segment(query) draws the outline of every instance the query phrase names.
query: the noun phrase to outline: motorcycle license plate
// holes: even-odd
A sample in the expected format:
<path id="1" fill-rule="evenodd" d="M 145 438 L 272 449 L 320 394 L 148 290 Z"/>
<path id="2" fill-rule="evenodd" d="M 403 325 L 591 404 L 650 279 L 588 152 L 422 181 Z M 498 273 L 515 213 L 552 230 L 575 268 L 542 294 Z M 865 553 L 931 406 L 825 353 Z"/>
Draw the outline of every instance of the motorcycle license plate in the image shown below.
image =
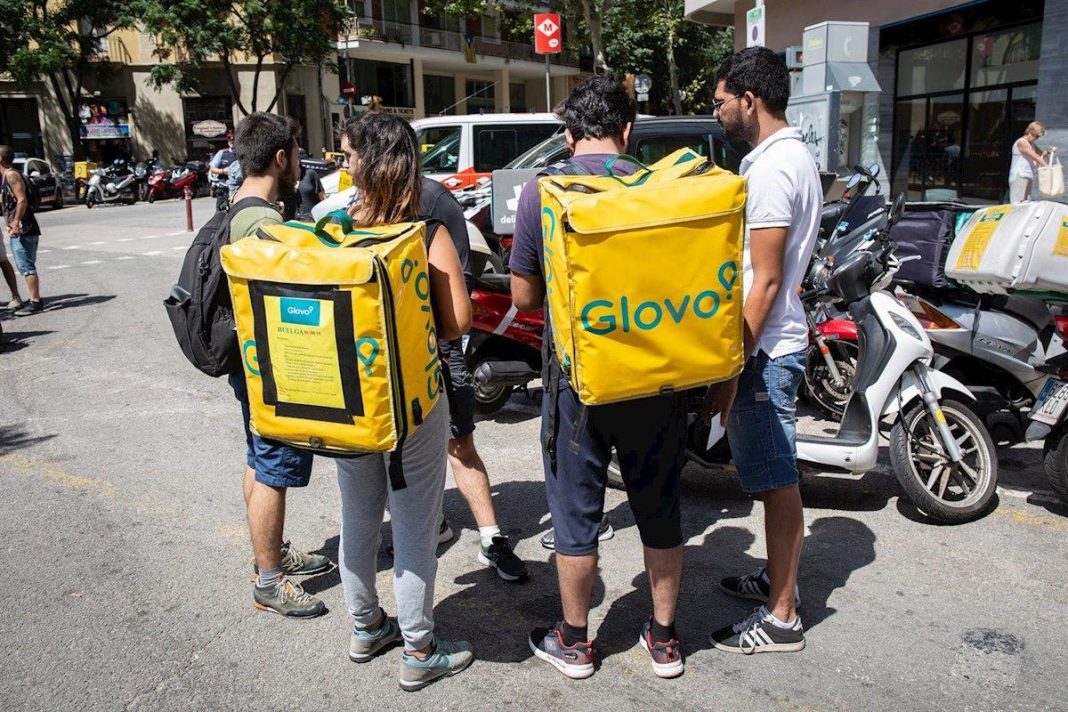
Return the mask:
<path id="1" fill-rule="evenodd" d="M 1057 425 L 1068 407 L 1068 383 L 1051 378 L 1047 382 L 1040 394 L 1034 408 L 1031 413 L 1031 419 L 1051 425 Z"/>

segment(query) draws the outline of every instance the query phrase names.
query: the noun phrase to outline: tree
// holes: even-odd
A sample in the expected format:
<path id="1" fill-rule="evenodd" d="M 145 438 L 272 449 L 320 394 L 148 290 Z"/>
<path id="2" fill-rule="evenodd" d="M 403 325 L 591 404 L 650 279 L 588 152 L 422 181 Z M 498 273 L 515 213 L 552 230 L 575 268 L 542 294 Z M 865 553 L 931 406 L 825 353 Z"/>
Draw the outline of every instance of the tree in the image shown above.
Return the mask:
<path id="1" fill-rule="evenodd" d="M 75 160 L 81 160 L 85 156 L 81 141 L 80 102 L 87 79 L 107 73 L 110 69 L 107 60 L 107 38 L 117 30 L 133 26 L 137 19 L 129 0 L 0 0 L 0 70 L 7 68 L 18 85 L 29 89 L 35 81 L 45 81 L 50 86 L 66 122 L 72 143 Z"/>
<path id="2" fill-rule="evenodd" d="M 245 115 L 258 110 L 272 111 L 284 91 L 285 82 L 295 67 L 303 65 L 335 68 L 337 29 L 348 14 L 345 4 L 335 0 L 145 0 L 134 0 L 140 7 L 145 29 L 154 36 L 157 47 L 154 54 L 162 61 L 151 70 L 151 81 L 157 88 L 171 83 L 179 93 L 198 89 L 200 72 L 211 62 L 219 61 L 238 108 Z M 234 66 L 243 55 L 254 62 L 252 97 L 248 105 L 242 100 Z M 275 73 L 275 90 L 264 107 L 267 97 L 260 97 L 259 81 L 264 71 Z M 276 56 L 283 67 L 279 74 L 272 65 Z"/>

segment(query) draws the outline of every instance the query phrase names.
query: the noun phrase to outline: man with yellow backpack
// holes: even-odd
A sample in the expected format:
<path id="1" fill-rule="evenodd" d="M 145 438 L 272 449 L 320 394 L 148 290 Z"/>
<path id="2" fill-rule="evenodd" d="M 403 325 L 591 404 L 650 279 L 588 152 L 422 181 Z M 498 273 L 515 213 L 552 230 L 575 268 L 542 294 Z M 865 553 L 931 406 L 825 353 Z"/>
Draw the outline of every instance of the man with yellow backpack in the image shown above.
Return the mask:
<path id="1" fill-rule="evenodd" d="M 586 408 L 567 378 L 561 378 L 555 358 L 544 359 L 559 388 L 543 397 L 543 442 L 550 441 L 543 454 L 547 497 L 554 527 L 556 559 L 564 618 L 556 626 L 533 630 L 528 641 L 533 653 L 570 678 L 579 679 L 594 674 L 591 636 L 588 632 L 588 614 L 598 563 L 598 534 L 603 515 L 607 471 L 613 445 L 618 451 L 628 495 L 642 540 L 654 611 L 640 632 L 642 644 L 650 653 L 654 671 L 661 677 L 675 677 L 684 671 L 674 620 L 682 567 L 679 478 L 683 463 L 686 415 L 675 393 Z M 637 108 L 620 82 L 599 75 L 580 83 L 557 111 L 564 124 L 566 141 L 574 156 L 559 169 L 566 174 L 633 174 L 637 166 L 618 157 L 625 149 Z M 542 230 L 542 204 L 536 181 L 531 181 L 520 194 L 511 262 L 513 302 L 520 311 L 540 310 L 545 302 L 547 282 L 546 259 Z M 552 339 L 547 317 L 546 340 Z"/>

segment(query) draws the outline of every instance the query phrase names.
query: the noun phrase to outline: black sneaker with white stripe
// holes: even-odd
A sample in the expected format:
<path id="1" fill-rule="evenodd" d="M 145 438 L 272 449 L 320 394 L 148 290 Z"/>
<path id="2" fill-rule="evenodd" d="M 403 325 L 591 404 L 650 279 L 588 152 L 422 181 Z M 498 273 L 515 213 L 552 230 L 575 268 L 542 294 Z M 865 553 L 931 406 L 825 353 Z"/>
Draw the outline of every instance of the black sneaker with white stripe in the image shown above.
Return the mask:
<path id="1" fill-rule="evenodd" d="M 728 577 L 721 580 L 720 585 L 721 589 L 727 593 L 738 598 L 756 600 L 767 604 L 770 593 L 770 584 L 766 568 L 762 568 L 754 572 L 743 576 Z M 801 608 L 801 601 L 798 588 L 795 584 L 795 606 Z"/>
<path id="2" fill-rule="evenodd" d="M 771 652 L 796 652 L 805 648 L 805 641 L 801 620 L 798 615 L 790 628 L 782 628 L 775 623 L 771 614 L 765 606 L 758 606 L 747 618 L 740 622 L 722 629 L 711 634 L 710 639 L 715 648 L 726 652 L 748 654 Z"/>

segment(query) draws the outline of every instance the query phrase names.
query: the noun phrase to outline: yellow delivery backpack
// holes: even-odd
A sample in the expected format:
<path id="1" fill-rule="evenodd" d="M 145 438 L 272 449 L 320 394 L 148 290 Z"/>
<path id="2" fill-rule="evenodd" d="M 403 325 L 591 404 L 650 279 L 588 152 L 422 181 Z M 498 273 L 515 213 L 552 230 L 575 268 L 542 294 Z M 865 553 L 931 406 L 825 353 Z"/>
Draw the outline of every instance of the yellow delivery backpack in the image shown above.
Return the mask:
<path id="1" fill-rule="evenodd" d="M 669 393 L 725 380 L 740 373 L 743 365 L 742 257 L 746 188 L 744 179 L 719 168 L 685 148 L 630 176 L 550 175 L 539 178 L 548 306 L 553 341 L 550 349 L 583 404 L 595 405 Z"/>
<path id="2" fill-rule="evenodd" d="M 354 230 L 348 214 L 337 210 L 315 224 L 291 222 L 261 228 L 256 238 L 244 239 L 221 249 L 222 265 L 228 277 L 249 397 L 252 430 L 263 437 L 331 456 L 399 450 L 405 439 L 418 427 L 440 397 L 442 384 L 429 283 L 426 223 L 422 222 Z M 403 486 L 398 455 L 391 464 L 390 473 L 395 489 Z"/>

